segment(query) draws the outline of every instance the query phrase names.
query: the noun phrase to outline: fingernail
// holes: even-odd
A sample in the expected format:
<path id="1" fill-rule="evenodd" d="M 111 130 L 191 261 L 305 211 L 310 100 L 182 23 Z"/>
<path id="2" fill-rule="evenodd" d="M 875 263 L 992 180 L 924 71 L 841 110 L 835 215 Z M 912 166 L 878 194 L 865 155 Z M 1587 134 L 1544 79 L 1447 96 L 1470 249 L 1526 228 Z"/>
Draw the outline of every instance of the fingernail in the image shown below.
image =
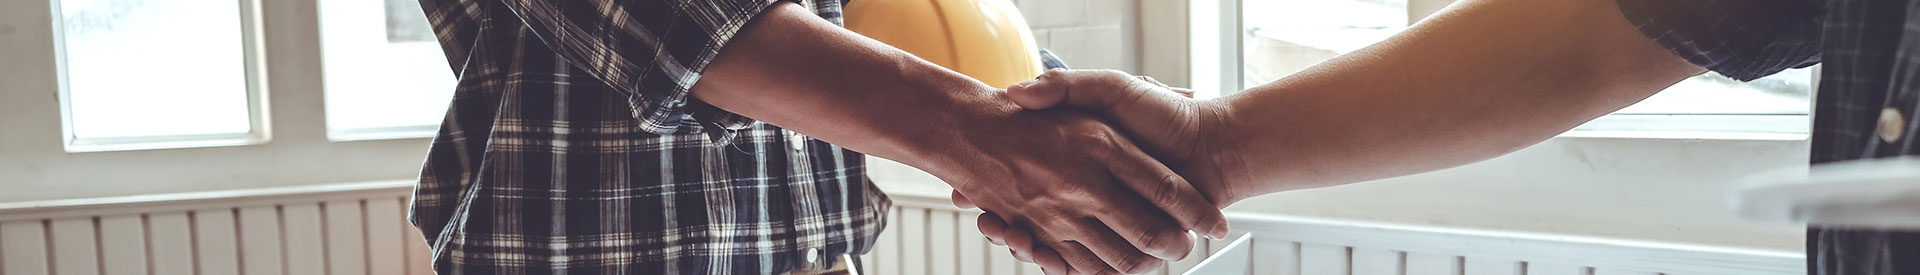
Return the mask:
<path id="1" fill-rule="evenodd" d="M 1222 240 L 1226 238 L 1229 233 L 1229 229 L 1226 223 L 1222 222 L 1224 223 L 1217 224 L 1209 234 L 1212 239 L 1217 240 Z"/>

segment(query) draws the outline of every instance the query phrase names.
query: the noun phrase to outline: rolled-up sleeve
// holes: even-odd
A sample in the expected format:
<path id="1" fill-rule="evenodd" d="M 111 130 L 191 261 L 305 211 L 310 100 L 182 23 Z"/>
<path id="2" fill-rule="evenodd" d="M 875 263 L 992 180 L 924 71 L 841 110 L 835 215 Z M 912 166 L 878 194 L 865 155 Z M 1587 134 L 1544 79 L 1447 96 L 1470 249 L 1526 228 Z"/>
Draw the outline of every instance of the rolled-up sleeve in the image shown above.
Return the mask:
<path id="1" fill-rule="evenodd" d="M 1805 67 L 1819 62 L 1822 45 L 1820 22 L 1825 9 L 1820 0 L 1616 0 L 1623 15 L 1642 33 L 1676 54 L 1692 63 L 1737 80 L 1748 81 L 1776 73 L 1786 69 Z"/>
<path id="2" fill-rule="evenodd" d="M 658 134 L 675 133 L 689 118 L 723 128 L 737 129 L 748 125 L 752 120 L 699 103 L 691 97 L 690 90 L 720 50 L 743 26 L 767 7 L 782 0 L 502 0 L 542 41 L 568 62 L 598 78 L 614 89 L 626 95 L 635 117 L 646 131 Z"/>

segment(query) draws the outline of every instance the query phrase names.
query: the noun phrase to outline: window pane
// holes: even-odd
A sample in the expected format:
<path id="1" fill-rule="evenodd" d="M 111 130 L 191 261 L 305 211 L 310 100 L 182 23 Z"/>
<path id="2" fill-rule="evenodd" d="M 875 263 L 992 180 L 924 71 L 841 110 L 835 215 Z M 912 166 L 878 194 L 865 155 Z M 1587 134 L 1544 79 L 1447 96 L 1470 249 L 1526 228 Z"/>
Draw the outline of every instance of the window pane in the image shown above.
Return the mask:
<path id="1" fill-rule="evenodd" d="M 430 136 L 439 123 L 450 100 L 455 78 L 417 1 L 411 0 L 334 0 L 319 2 L 322 34 L 328 128 L 335 139 L 351 139 Z"/>
<path id="2" fill-rule="evenodd" d="M 243 134 L 251 131 L 243 34 L 238 1 L 114 0 L 64 0 L 60 2 L 65 72 L 72 131 L 75 139 L 233 134 Z"/>
<path id="3" fill-rule="evenodd" d="M 1378 42 L 1404 29 L 1407 24 L 1406 0 L 1243 0 L 1243 25 L 1246 29 L 1244 72 L 1244 88 L 1271 82 L 1285 76 L 1338 55 L 1353 51 Z"/>
<path id="4" fill-rule="evenodd" d="M 1808 114 L 1811 104 L 1813 69 L 1788 70 L 1771 76 L 1744 83 L 1713 73 L 1706 74 L 1687 79 L 1637 104 L 1616 112 L 1616 114 L 1705 114 L 1728 115 L 1801 115 Z"/>

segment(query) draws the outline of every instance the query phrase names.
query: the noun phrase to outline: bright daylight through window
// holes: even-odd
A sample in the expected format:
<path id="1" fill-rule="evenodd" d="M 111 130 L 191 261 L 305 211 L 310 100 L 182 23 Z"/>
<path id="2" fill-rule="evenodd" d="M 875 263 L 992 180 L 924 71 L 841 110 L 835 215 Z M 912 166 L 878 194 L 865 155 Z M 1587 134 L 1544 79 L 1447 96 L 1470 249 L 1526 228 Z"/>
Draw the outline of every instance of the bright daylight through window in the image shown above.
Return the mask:
<path id="1" fill-rule="evenodd" d="M 417 1 L 409 0 L 331 0 L 319 2 L 320 10 L 327 125 L 330 137 L 336 140 L 431 137 L 434 133 L 450 100 L 455 77 Z"/>
<path id="2" fill-rule="evenodd" d="M 1243 35 L 1243 87 L 1250 87 L 1270 82 L 1336 56 L 1373 44 L 1405 29 L 1409 22 L 1407 0 L 1241 0 Z M 1802 134 L 1807 132 L 1813 75 L 1813 69 L 1795 69 L 1743 84 L 1711 73 L 1688 79 L 1640 103 L 1583 126 L 1579 130 L 1598 131 L 1656 131 Z"/>
<path id="3" fill-rule="evenodd" d="M 67 110 L 68 142 L 75 145 L 175 140 L 216 139 L 244 139 L 254 128 L 250 114 L 248 69 L 239 1 L 105 0 L 58 0 L 65 102 Z"/>

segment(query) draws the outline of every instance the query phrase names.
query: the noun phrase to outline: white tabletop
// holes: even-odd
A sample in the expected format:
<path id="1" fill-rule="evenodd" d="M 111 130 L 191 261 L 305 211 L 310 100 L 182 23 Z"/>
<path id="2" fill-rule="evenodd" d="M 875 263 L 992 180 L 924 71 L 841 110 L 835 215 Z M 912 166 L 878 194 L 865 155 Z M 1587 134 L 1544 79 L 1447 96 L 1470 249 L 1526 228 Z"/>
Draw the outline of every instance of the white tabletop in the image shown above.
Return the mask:
<path id="1" fill-rule="evenodd" d="M 1812 167 L 1789 168 L 1748 176 L 1735 183 L 1729 201 L 1730 207 L 1747 217 L 1766 221 L 1799 222 L 1822 226 L 1899 229 L 1920 229 L 1920 158 L 1890 158 L 1826 164 Z"/>

